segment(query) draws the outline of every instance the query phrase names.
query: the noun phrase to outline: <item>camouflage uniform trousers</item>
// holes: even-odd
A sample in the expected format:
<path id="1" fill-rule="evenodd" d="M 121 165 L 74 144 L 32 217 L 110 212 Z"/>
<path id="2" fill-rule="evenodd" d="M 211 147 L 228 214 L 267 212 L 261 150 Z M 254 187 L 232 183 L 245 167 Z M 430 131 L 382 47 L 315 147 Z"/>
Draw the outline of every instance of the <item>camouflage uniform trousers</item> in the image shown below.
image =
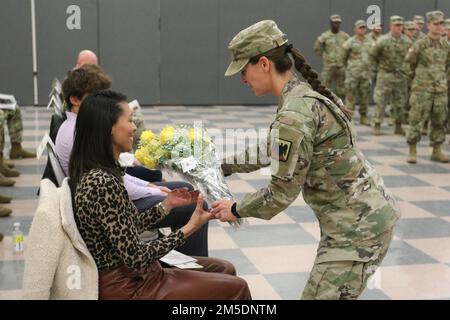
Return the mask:
<path id="1" fill-rule="evenodd" d="M 430 146 L 440 146 L 445 140 L 445 124 L 447 120 L 448 106 L 448 101 L 447 92 L 434 93 L 423 91 L 414 91 L 411 93 L 410 102 L 411 108 L 409 116 L 409 128 L 407 136 L 407 142 L 410 144 L 415 144 L 419 142 L 421 138 L 421 130 L 423 122 L 429 120 L 430 122 Z"/>
<path id="2" fill-rule="evenodd" d="M 0 149 L 2 152 L 4 148 L 5 138 L 5 121 L 7 125 L 11 143 L 22 143 L 23 124 L 21 116 L 20 107 L 18 106 L 13 110 L 5 110 L 7 109 L 0 110 Z"/>
<path id="3" fill-rule="evenodd" d="M 446 126 L 447 128 L 447 133 L 450 133 L 450 80 L 448 83 L 448 91 L 447 95 L 448 101 L 448 109 Z"/>
<path id="4" fill-rule="evenodd" d="M 390 104 L 392 107 L 392 117 L 396 123 L 401 123 L 404 115 L 404 108 L 407 98 L 407 86 L 406 79 L 401 79 L 401 77 L 392 73 L 388 73 L 383 71 L 378 71 L 377 80 L 374 93 L 374 100 L 376 105 L 373 120 L 373 124 L 381 124 L 385 115 L 385 107 Z"/>
<path id="5" fill-rule="evenodd" d="M 407 123 L 409 118 L 409 113 L 411 109 L 411 106 L 409 102 L 409 99 L 411 95 L 411 91 L 412 79 L 407 79 L 407 86 L 406 88 L 407 92 L 406 97 L 407 97 L 404 108 L 404 118 Z"/>
<path id="6" fill-rule="evenodd" d="M 355 110 L 355 104 L 359 102 L 359 114 L 367 116 L 368 111 L 368 107 L 370 87 L 370 80 L 362 77 L 354 77 L 348 74 L 347 74 L 345 79 L 346 93 L 346 107 L 351 110 Z"/>
<path id="7" fill-rule="evenodd" d="M 132 120 L 135 125 L 137 129 L 134 135 L 133 140 L 133 150 L 137 150 L 142 132 L 145 131 L 145 124 L 143 116 L 139 111 L 134 111 L 132 116 Z"/>
<path id="8" fill-rule="evenodd" d="M 321 74 L 322 80 L 325 86 L 331 89 L 334 81 L 335 85 L 335 89 L 334 92 L 343 100 L 345 96 L 345 67 L 343 66 L 329 65 L 324 62 L 323 68 Z"/>
<path id="9" fill-rule="evenodd" d="M 313 267 L 302 295 L 302 300 L 355 300 L 360 296 L 366 287 L 369 279 L 377 270 L 387 253 L 393 237 L 393 229 L 390 229 L 367 243 L 368 247 L 378 243 L 379 247 L 375 253 L 374 251 L 373 259 L 368 261 L 331 261 L 319 263 L 315 263 Z"/>

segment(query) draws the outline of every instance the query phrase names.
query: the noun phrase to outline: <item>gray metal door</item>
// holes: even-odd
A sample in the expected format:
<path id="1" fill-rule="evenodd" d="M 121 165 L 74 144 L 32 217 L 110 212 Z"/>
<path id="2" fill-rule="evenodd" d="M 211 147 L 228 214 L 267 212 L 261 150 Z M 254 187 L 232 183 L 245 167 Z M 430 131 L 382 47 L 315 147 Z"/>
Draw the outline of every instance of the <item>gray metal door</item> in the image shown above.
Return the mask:
<path id="1" fill-rule="evenodd" d="M 99 0 L 99 56 L 102 67 L 113 77 L 113 88 L 126 94 L 130 100 L 138 99 L 141 104 L 158 104 L 160 100 L 159 67 L 160 40 L 159 27 L 159 0 Z"/>
<path id="2" fill-rule="evenodd" d="M 0 12 L 0 44 L 1 42 L 0 57 L 1 64 L 0 71 L 0 93 L 14 94 L 20 106 L 21 105 L 32 105 L 34 100 L 33 85 L 32 41 L 31 16 L 31 12 L 30 1 L 20 0 L 2 0 Z"/>
<path id="3" fill-rule="evenodd" d="M 66 72 L 74 67 L 78 52 L 84 49 L 89 49 L 98 53 L 98 4 L 97 0 L 80 0 L 76 1 L 70 0 L 37 0 L 36 5 L 37 54 L 39 98 L 39 104 L 46 104 L 48 101 L 48 96 L 52 79 L 56 76 L 63 82 Z M 75 3 L 80 9 L 81 29 L 77 29 L 69 30 L 66 23 L 68 18 L 73 14 L 67 14 L 67 8 Z"/>

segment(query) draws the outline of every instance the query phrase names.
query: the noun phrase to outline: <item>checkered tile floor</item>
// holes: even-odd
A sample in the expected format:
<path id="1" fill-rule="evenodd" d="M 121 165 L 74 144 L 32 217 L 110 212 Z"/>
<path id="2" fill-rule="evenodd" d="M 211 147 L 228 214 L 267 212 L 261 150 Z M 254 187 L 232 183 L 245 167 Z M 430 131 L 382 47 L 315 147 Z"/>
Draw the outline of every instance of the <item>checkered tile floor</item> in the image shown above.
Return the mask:
<path id="1" fill-rule="evenodd" d="M 439 164 L 429 161 L 431 150 L 425 137 L 418 147 L 419 161 L 417 165 L 406 164 L 407 147 L 404 137 L 391 135 L 393 128 L 386 125 L 382 128 L 385 135 L 374 138 L 369 127 L 357 126 L 359 147 L 383 177 L 386 185 L 398 199 L 403 215 L 396 228 L 396 236 L 377 276 L 363 295 L 361 299 L 450 299 L 450 164 Z M 227 259 L 234 263 L 240 276 L 248 280 L 254 299 L 299 299 L 314 259 L 319 236 L 318 223 L 313 213 L 300 196 L 293 205 L 270 221 L 249 219 L 249 226 L 237 231 L 225 224 L 214 221 L 210 224 L 209 235 L 210 255 Z M 13 253 L 11 241 L 12 226 L 15 221 L 21 221 L 24 233 L 28 232 L 37 203 L 36 191 L 46 160 L 32 160 L 15 161 L 22 174 L 13 188 L 0 188 L 0 193 L 12 195 L 14 199 L 10 206 L 14 214 L 8 218 L 0 218 L 0 231 L 7 236 L 0 244 L 0 299 L 20 298 L 23 257 Z M 157 131 L 167 124 L 176 123 L 190 124 L 201 119 L 207 128 L 230 129 L 266 128 L 273 118 L 275 107 L 243 106 L 216 106 L 206 107 L 163 106 L 143 108 L 147 127 Z M 27 107 L 22 109 L 25 129 L 24 146 L 31 149 L 36 147 L 44 133 L 48 130 L 50 115 L 44 108 Z M 256 172 L 249 174 L 234 174 L 227 179 L 232 190 L 238 199 L 248 192 L 253 192 L 266 185 L 268 177 Z M 445 151 L 450 155 L 450 147 L 447 136 Z M 9 144 L 4 150 L 8 155 Z M 230 140 L 225 140 L 225 144 L 230 144 Z"/>

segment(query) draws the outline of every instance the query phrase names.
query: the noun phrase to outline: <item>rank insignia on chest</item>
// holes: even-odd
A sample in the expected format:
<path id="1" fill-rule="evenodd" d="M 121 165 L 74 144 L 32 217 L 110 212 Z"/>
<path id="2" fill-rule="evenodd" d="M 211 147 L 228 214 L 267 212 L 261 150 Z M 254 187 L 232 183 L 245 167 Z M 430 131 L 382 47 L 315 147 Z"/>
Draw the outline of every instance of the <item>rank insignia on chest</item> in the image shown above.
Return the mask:
<path id="1" fill-rule="evenodd" d="M 291 147 L 292 142 L 285 140 L 276 138 L 273 142 L 272 147 L 271 154 L 272 158 L 276 159 L 280 161 L 287 161 Z"/>

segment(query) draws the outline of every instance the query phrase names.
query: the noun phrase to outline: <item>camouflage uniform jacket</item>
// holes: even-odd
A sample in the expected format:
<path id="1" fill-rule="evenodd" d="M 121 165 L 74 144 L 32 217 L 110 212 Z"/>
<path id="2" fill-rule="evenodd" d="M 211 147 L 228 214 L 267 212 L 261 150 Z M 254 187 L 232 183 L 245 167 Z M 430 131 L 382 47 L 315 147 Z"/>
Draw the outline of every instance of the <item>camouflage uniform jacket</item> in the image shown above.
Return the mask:
<path id="1" fill-rule="evenodd" d="M 409 50 L 405 58 L 405 62 L 409 64 L 411 69 L 415 75 L 412 84 L 412 91 L 424 91 L 437 93 L 447 91 L 447 73 L 450 66 L 450 50 L 448 42 L 444 39 L 434 40 L 427 36 L 416 41 L 416 42 Z"/>
<path id="2" fill-rule="evenodd" d="M 380 39 L 372 45 L 371 52 L 371 57 L 373 60 L 379 71 L 383 71 L 387 73 L 393 73 L 399 75 L 409 75 L 409 71 L 404 64 L 405 55 L 412 44 L 411 40 L 407 36 L 403 35 L 397 38 L 393 37 L 390 33 L 380 37 Z"/>
<path id="3" fill-rule="evenodd" d="M 328 30 L 319 36 L 314 45 L 314 50 L 316 54 L 323 58 L 324 63 L 328 65 L 343 66 L 343 44 L 350 36 L 346 33 L 341 31 L 335 34 Z"/>
<path id="4" fill-rule="evenodd" d="M 372 67 L 370 62 L 370 51 L 372 42 L 367 36 L 361 41 L 355 35 L 345 42 L 343 46 L 344 50 L 344 61 L 346 65 L 346 72 L 350 75 L 355 78 L 364 78 L 369 79 L 371 75 L 370 71 Z"/>
<path id="5" fill-rule="evenodd" d="M 448 89 L 450 90 L 450 66 L 448 66 L 447 69 L 447 77 L 448 87 L 449 87 Z M 447 42 L 449 47 L 449 52 L 450 50 L 450 38 L 447 38 Z M 450 101 L 450 96 L 449 99 Z"/>
<path id="6" fill-rule="evenodd" d="M 371 40 L 372 44 L 376 42 L 380 37 L 381 36 L 376 36 L 372 33 L 369 33 L 371 34 L 367 37 Z"/>
<path id="7" fill-rule="evenodd" d="M 295 75 L 286 85 L 281 96 L 275 120 L 272 124 L 268 139 L 271 170 L 271 179 L 267 187 L 246 196 L 237 203 L 237 212 L 243 217 L 254 217 L 270 219 L 288 207 L 302 191 L 305 202 L 313 209 L 320 223 L 321 237 L 316 262 L 344 260 L 369 261 L 373 259 L 380 245 L 377 241 L 373 246 L 366 245 L 374 238 L 393 227 L 399 215 L 395 200 L 386 189 L 381 178 L 355 146 L 355 133 L 351 123 L 336 104 L 311 89 L 309 85 L 301 82 Z M 223 165 L 224 173 L 248 172 L 256 169 L 256 165 L 251 167 L 236 165 Z"/>

